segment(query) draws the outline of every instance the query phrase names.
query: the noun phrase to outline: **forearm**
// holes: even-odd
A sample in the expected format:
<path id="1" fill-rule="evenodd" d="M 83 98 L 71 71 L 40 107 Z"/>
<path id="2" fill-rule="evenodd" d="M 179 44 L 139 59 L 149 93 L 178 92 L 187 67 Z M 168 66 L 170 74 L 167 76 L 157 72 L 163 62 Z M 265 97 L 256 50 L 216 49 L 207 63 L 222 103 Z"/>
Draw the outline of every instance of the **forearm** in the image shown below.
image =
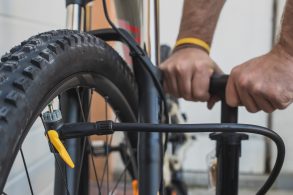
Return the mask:
<path id="1" fill-rule="evenodd" d="M 293 0 L 287 0 L 283 16 L 283 20 L 281 30 L 279 43 L 285 50 L 288 53 L 292 56 L 293 56 L 293 19 L 292 21 L 293 15 Z"/>
<path id="2" fill-rule="evenodd" d="M 222 8 L 224 4 L 225 0 L 185 0 L 184 2 L 183 13 L 179 32 L 178 39 L 189 37 L 193 37 L 198 38 L 203 40 L 210 45 L 211 45 L 214 33 L 219 16 Z"/>

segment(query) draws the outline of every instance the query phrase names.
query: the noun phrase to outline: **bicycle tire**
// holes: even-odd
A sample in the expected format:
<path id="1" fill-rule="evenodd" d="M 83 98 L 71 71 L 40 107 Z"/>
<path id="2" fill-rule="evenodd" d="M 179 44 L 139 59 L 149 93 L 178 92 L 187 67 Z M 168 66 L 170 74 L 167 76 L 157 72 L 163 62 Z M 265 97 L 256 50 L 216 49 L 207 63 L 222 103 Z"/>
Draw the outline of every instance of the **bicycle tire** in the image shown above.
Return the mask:
<path id="1" fill-rule="evenodd" d="M 2 192 L 12 165 L 24 139 L 31 127 L 33 123 L 52 98 L 60 94 L 69 89 L 77 87 L 88 88 L 93 88 L 103 95 L 109 97 L 109 102 L 115 111 L 120 110 L 117 114 L 120 120 L 124 122 L 136 122 L 137 113 L 138 95 L 137 88 L 134 77 L 128 66 L 114 49 L 101 40 L 89 34 L 82 32 L 67 30 L 58 30 L 39 34 L 30 38 L 19 45 L 11 49 L 9 53 L 3 56 L 0 63 L 0 146 L 2 149 L 0 156 L 0 192 Z M 136 142 L 136 134 L 129 134 L 127 137 L 133 147 Z"/>

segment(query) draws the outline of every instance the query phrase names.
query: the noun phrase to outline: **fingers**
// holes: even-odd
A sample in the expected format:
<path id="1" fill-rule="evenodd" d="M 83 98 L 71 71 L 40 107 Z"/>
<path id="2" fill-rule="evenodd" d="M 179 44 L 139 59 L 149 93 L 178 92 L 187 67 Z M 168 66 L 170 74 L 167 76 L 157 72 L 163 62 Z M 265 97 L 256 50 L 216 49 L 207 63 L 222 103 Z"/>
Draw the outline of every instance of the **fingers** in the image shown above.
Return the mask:
<path id="1" fill-rule="evenodd" d="M 275 109 L 276 111 L 276 107 L 269 101 L 261 94 L 255 94 L 255 101 L 259 108 L 261 108 L 261 110 L 266 111 L 264 112 L 270 113 L 274 111 Z"/>
<path id="2" fill-rule="evenodd" d="M 237 90 L 234 78 L 234 74 L 231 73 L 231 74 L 228 80 L 226 88 L 226 101 L 229 106 L 234 107 L 240 106 L 241 101 Z"/>
<path id="3" fill-rule="evenodd" d="M 209 88 L 210 78 L 212 74 L 211 70 L 210 68 L 206 68 L 198 71 L 195 71 L 192 77 L 191 85 L 192 91 L 192 96 L 193 98 L 198 100 L 199 101 L 203 101 L 201 102 L 207 101 L 210 99 Z M 207 66 L 206 64 L 205 66 Z"/>
<path id="4" fill-rule="evenodd" d="M 180 97 L 182 97 L 187 100 L 192 100 L 191 91 L 192 90 L 191 87 L 191 76 L 190 72 L 186 72 L 185 75 L 183 74 L 178 73 L 177 80 L 178 91 L 180 95 Z"/>
<path id="5" fill-rule="evenodd" d="M 256 113 L 256 112 L 260 111 L 260 108 L 256 102 L 256 101 L 253 96 L 245 91 L 246 92 L 242 91 L 238 91 L 240 99 L 241 105 L 244 105 L 247 110 L 248 111 L 252 113 Z"/>
<path id="6" fill-rule="evenodd" d="M 286 108 L 292 103 L 292 99 L 293 99 L 288 92 L 288 88 L 290 87 L 283 85 L 271 85 L 264 91 L 269 91 L 268 93 L 264 93 L 263 95 L 266 100 L 275 108 L 273 109 L 279 109 L 281 110 Z M 287 81 L 286 82 L 287 84 Z"/>
<path id="7" fill-rule="evenodd" d="M 190 71 L 184 72 L 184 70 L 180 65 L 178 66 L 175 64 L 171 64 L 164 66 L 160 67 L 162 70 L 164 74 L 164 88 L 166 92 L 171 94 L 176 97 L 184 97 L 185 99 L 189 99 L 191 98 L 190 93 L 191 88 L 190 81 Z"/>
<path id="8" fill-rule="evenodd" d="M 176 76 L 171 73 L 173 72 L 167 69 L 168 70 L 164 71 L 164 78 L 165 76 L 164 86 L 167 88 L 166 91 L 167 92 L 175 96 L 175 97 L 179 97 L 178 90 L 177 81 Z"/>
<path id="9" fill-rule="evenodd" d="M 226 100 L 228 105 L 232 107 L 240 106 L 244 106 L 248 111 L 254 113 L 262 110 L 268 113 L 272 112 L 278 108 L 276 104 L 272 101 L 273 99 L 268 97 L 269 92 L 274 90 L 267 90 L 262 82 L 264 81 L 256 78 L 250 74 L 246 74 L 244 70 L 243 71 L 243 66 L 239 66 L 235 68 L 231 72 L 226 88 Z"/>
<path id="10" fill-rule="evenodd" d="M 199 49 L 193 48 L 187 48 L 175 52 L 170 58 L 160 65 L 160 69 L 164 72 L 164 87 L 167 92 L 177 97 L 182 97 L 187 100 L 200 101 L 206 101 L 209 99 L 209 95 L 208 91 L 209 87 L 209 81 L 213 71 L 214 71 L 214 63 L 207 54 L 207 53 Z"/>
<path id="11" fill-rule="evenodd" d="M 208 109 L 212 109 L 216 102 L 217 102 L 221 99 L 219 97 L 215 96 L 211 96 L 207 103 L 207 107 Z"/>
<path id="12" fill-rule="evenodd" d="M 292 66 L 293 58 L 286 56 L 279 52 L 273 52 L 277 50 L 273 50 L 267 54 L 250 60 L 234 68 L 231 73 L 226 88 L 226 100 L 228 105 L 234 107 L 244 105 L 249 112 L 256 112 L 260 110 L 267 112 L 271 112 L 277 109 L 283 109 L 293 102 L 293 88 L 290 81 L 293 81 L 293 70 Z M 166 91 L 178 97 L 182 97 L 188 100 L 203 101 L 208 101 L 208 107 L 211 108 L 217 100 L 215 97 L 210 97 L 209 90 L 210 77 L 213 73 L 218 74 L 223 73 L 219 68 L 207 54 L 207 53 L 199 49 L 193 48 L 187 48 L 176 51 L 167 61 L 162 64 L 161 68 L 165 74 L 165 80 L 164 87 Z"/>

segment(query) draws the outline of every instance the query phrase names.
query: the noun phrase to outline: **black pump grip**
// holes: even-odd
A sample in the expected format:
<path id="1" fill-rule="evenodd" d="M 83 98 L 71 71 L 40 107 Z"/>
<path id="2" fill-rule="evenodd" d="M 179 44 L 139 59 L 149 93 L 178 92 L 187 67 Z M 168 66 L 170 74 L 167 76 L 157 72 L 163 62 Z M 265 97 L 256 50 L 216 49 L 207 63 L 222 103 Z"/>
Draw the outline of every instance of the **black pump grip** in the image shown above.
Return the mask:
<path id="1" fill-rule="evenodd" d="M 211 95 L 215 95 L 222 99 L 223 101 L 225 98 L 225 90 L 227 82 L 229 75 L 213 75 L 211 78 L 210 82 L 210 86 L 209 91 Z"/>

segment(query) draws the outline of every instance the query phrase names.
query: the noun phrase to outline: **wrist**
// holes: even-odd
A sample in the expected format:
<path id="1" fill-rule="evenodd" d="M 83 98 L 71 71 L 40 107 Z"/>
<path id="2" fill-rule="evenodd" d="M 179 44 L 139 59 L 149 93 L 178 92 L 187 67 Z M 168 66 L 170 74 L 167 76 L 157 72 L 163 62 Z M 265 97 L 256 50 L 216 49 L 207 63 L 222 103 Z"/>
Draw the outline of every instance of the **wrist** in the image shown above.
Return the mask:
<path id="1" fill-rule="evenodd" d="M 189 44 L 186 44 L 182 45 L 174 47 L 173 51 L 171 52 L 174 53 L 178 51 L 180 51 L 184 49 L 195 49 L 201 51 L 199 52 L 203 52 L 207 54 L 208 55 L 210 54 L 204 49 L 203 48 L 196 45 Z"/>
<path id="2" fill-rule="evenodd" d="M 279 43 L 277 44 L 273 47 L 273 48 L 270 53 L 273 55 L 278 56 L 278 58 L 285 60 L 288 62 L 291 61 L 289 62 L 293 62 L 293 56 L 289 51 L 288 53 L 288 48 L 285 46 Z"/>
<path id="3" fill-rule="evenodd" d="M 183 47 L 183 46 L 177 49 L 176 47 L 176 50 L 173 50 L 172 55 L 184 56 L 190 56 L 190 55 L 197 59 L 198 60 L 203 58 L 207 59 L 205 58 L 210 58 L 210 57 L 207 53 L 207 52 L 200 48 L 194 47 L 193 46 L 189 47 Z M 189 58 L 191 57 L 187 57 Z M 194 57 L 195 56 L 197 57 Z"/>
<path id="4" fill-rule="evenodd" d="M 293 56 L 293 37 L 292 33 L 293 29 L 293 24 L 292 20 L 293 12 L 293 1 L 286 1 L 286 4 L 284 10 L 282 25 L 281 29 L 279 42 L 278 44 L 282 46 L 282 47 L 289 55 Z"/>
<path id="5" fill-rule="evenodd" d="M 278 43 L 275 47 L 275 48 L 279 48 L 280 49 L 284 52 L 285 52 L 289 55 L 293 57 L 293 40 L 289 40 L 284 37 L 281 37 Z"/>
<path id="6" fill-rule="evenodd" d="M 185 37 L 187 38 L 182 38 L 177 40 L 175 46 L 174 51 L 181 50 L 179 49 L 186 48 L 196 48 L 200 49 L 204 51 L 208 54 L 210 53 L 210 45 L 206 42 L 203 40 L 199 38 L 189 37 Z"/>

